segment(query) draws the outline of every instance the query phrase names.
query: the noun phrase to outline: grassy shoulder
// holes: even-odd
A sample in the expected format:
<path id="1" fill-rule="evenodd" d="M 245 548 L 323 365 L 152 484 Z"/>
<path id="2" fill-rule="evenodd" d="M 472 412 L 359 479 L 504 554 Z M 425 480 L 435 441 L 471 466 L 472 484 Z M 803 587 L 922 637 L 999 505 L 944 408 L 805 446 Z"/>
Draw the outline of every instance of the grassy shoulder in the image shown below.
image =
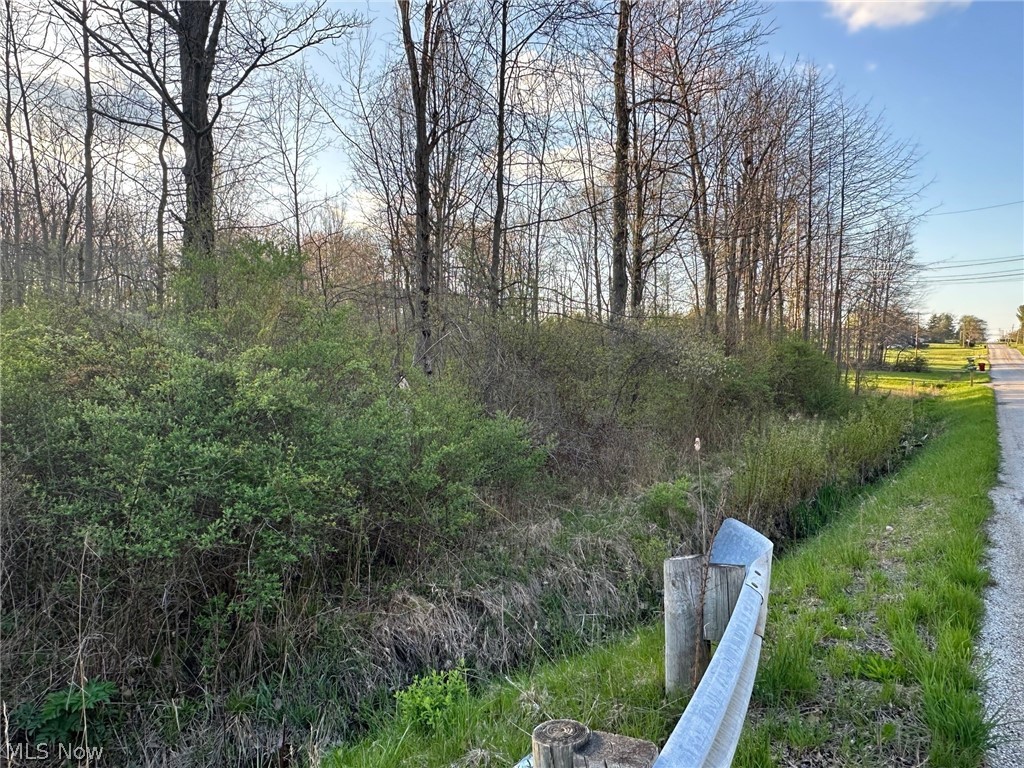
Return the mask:
<path id="1" fill-rule="evenodd" d="M 905 469 L 838 506 L 833 522 L 818 536 L 789 551 L 775 566 L 767 638 L 751 709 L 735 766 L 813 763 L 817 765 L 917 765 L 926 755 L 931 765 L 978 765 L 989 735 L 978 693 L 973 647 L 983 608 L 980 594 L 988 578 L 980 563 L 986 542 L 980 528 L 990 509 L 986 493 L 994 481 L 997 459 L 993 400 L 989 388 L 951 384 L 941 397 L 923 403 L 936 427 L 923 449 Z M 439 766 L 510 765 L 528 751 L 530 729 L 547 718 L 575 718 L 595 728 L 663 742 L 686 702 L 666 700 L 663 693 L 662 629 L 656 624 L 593 652 L 536 667 L 470 694 L 463 685 L 448 681 L 419 689 L 395 711 L 381 715 L 369 738 L 326 755 L 326 766 Z"/>
<path id="2" fill-rule="evenodd" d="M 998 462 L 993 397 L 990 388 L 956 385 L 943 397 L 925 402 L 938 427 L 929 444 L 905 470 L 850 505 L 822 534 L 788 554 L 775 566 L 766 645 L 749 718 L 735 766 L 764 766 L 812 760 L 815 765 L 917 765 L 926 755 L 931 766 L 970 766 L 980 764 L 990 735 L 979 696 L 974 644 L 983 613 L 982 591 L 989 577 L 981 564 L 986 544 L 982 526 L 991 509 L 987 494 L 994 481 Z"/>
<path id="3" fill-rule="evenodd" d="M 436 686 L 413 685 L 412 701 L 391 714 L 383 715 L 371 738 L 328 754 L 322 765 L 337 768 L 382 768 L 450 766 L 512 766 L 530 750 L 530 733 L 537 724 L 553 718 L 572 718 L 602 729 L 646 739 L 666 737 L 682 709 L 682 701 L 666 702 L 663 691 L 662 631 L 660 625 L 642 629 L 621 640 L 585 654 L 542 665 L 490 685 L 475 695 L 459 695 L 460 684 L 450 680 Z"/>

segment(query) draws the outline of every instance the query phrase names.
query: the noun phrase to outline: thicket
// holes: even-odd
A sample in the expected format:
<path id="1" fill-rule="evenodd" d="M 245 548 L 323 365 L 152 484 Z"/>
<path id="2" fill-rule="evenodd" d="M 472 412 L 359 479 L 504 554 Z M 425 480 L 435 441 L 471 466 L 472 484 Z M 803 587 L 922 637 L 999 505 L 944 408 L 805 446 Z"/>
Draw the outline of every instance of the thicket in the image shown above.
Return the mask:
<path id="1" fill-rule="evenodd" d="M 54 303 L 37 303 L 2 315 L 3 408 L 0 666 L 12 740 L 40 739 L 59 726 L 67 737 L 120 748 L 135 760 L 206 764 L 297 754 L 306 759 L 395 704 L 392 692 L 426 669 L 465 665 L 476 674 L 510 669 L 540 654 L 567 652 L 657 615 L 661 560 L 696 546 L 701 516 L 737 515 L 778 536 L 799 535 L 806 510 L 823 490 L 871 479 L 898 457 L 910 414 L 899 401 L 852 400 L 831 363 L 803 341 L 759 342 L 732 356 L 688 320 L 650 320 L 644 327 L 609 327 L 564 318 L 534 326 L 478 317 L 453 334 L 433 382 L 414 371 L 409 350 L 350 309 L 318 310 L 303 300 L 297 262 L 278 250 L 253 244 L 233 251 L 220 278 L 223 307 L 197 315 L 108 316 Z M 693 471 L 693 438 L 701 437 L 708 463 L 700 480 Z"/>

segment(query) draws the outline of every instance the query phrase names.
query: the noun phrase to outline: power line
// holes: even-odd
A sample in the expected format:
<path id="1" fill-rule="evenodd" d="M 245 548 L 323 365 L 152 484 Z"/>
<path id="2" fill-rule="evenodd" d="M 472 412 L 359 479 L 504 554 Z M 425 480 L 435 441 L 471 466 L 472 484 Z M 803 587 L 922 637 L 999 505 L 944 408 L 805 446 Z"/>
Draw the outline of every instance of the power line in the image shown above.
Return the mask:
<path id="1" fill-rule="evenodd" d="M 958 275 L 943 275 L 932 278 L 925 277 L 924 280 L 929 281 L 954 281 L 984 277 L 1010 276 L 1018 274 L 1024 274 L 1020 268 L 1015 269 L 1006 269 L 967 273 Z"/>
<path id="2" fill-rule="evenodd" d="M 938 284 L 968 284 L 980 280 L 999 280 L 1004 282 L 1011 278 L 1017 277 L 1024 278 L 1024 271 L 1018 270 L 1017 271 L 1005 272 L 979 273 L 954 278 L 950 278 L 930 280 L 924 280 L 923 283 L 931 285 Z"/>
<path id="3" fill-rule="evenodd" d="M 942 264 L 945 262 L 933 262 L 920 265 L 929 271 L 951 270 L 968 268 L 976 266 L 982 266 L 1006 263 L 1018 262 L 1024 259 L 1024 254 L 1006 258 L 982 260 L 964 262 L 942 266 L 931 266 L 931 264 Z"/>
<path id="4" fill-rule="evenodd" d="M 975 208 L 958 210 L 943 212 L 930 213 L 922 214 L 922 217 L 928 217 L 952 215 L 982 211 L 1023 204 L 1024 200 L 1019 200 L 1010 202 L 999 204 Z"/>
<path id="5" fill-rule="evenodd" d="M 924 283 L 922 288 L 938 288 L 968 286 L 991 285 L 1004 285 L 1008 282 L 1006 278 L 994 278 L 990 279 L 983 279 L 960 282 L 940 283 Z M 1024 280 L 1024 275 L 1022 275 L 1022 280 Z"/>
<path id="6" fill-rule="evenodd" d="M 1021 268 L 1013 269 L 989 270 L 978 272 L 967 273 L 959 275 L 953 275 L 939 276 L 935 278 L 925 278 L 926 281 L 956 281 L 964 279 L 969 279 L 981 277 L 986 277 L 1009 276 L 1019 274 L 1024 274 Z"/>

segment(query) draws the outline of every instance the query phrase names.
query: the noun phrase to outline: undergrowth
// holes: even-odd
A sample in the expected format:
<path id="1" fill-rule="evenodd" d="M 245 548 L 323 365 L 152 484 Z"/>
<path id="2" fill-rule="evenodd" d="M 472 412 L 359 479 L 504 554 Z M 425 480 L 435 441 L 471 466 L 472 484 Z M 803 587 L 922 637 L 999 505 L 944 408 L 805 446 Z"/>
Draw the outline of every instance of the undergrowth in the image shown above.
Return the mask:
<path id="1" fill-rule="evenodd" d="M 734 765 L 906 765 L 979 766 L 992 732 L 981 707 L 973 643 L 981 613 L 981 592 L 987 577 L 980 565 L 984 542 L 978 531 L 989 510 L 984 492 L 994 480 L 993 409 L 990 391 L 964 388 L 922 406 L 931 435 L 904 470 L 862 490 L 832 491 L 816 537 L 792 548 L 774 565 L 767 634 L 751 707 Z M 331 767 L 511 765 L 528 752 L 532 727 L 548 719 L 573 718 L 595 728 L 663 743 L 686 702 L 666 700 L 663 690 L 663 631 L 659 623 L 593 651 L 529 669 L 499 681 L 477 680 L 474 695 L 459 703 L 446 727 L 429 734 L 411 730 L 384 714 L 366 739 L 329 753 L 323 764 Z"/>
<path id="2" fill-rule="evenodd" d="M 43 728 L 37 716 L 73 685 L 110 685 L 109 696 L 79 714 L 115 764 L 143 754 L 196 765 L 280 758 L 315 762 L 324 745 L 370 732 L 382 713 L 395 713 L 394 691 L 464 663 L 466 681 L 480 681 L 607 643 L 656 617 L 663 558 L 698 547 L 703 523 L 730 513 L 785 538 L 827 522 L 830 496 L 886 470 L 900 457 L 909 422 L 902 401 L 852 399 L 821 352 L 801 341 L 755 344 L 734 356 L 685 320 L 653 320 L 648 327 L 617 329 L 560 319 L 534 329 L 487 321 L 461 335 L 437 381 L 418 374 L 352 310 L 317 311 L 281 286 L 288 259 L 260 250 L 238 254 L 232 302 L 195 316 L 113 317 L 42 303 L 3 314 L 2 570 L 0 667 L 8 709 L 25 715 L 9 724 L 10 739 L 30 739 Z M 701 474 L 694 475 L 694 436 L 705 444 Z"/>

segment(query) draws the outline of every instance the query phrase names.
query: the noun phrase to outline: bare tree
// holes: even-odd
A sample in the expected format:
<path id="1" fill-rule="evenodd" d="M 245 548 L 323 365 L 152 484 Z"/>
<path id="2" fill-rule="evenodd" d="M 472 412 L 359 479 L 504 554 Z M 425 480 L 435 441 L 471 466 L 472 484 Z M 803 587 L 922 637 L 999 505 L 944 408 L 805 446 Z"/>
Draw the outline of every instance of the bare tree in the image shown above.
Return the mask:
<path id="1" fill-rule="evenodd" d="M 430 117 L 437 115 L 436 104 L 431 104 L 430 96 L 433 88 L 439 49 L 448 30 L 444 21 L 445 10 L 436 6 L 434 0 L 426 0 L 423 7 L 420 41 L 415 41 L 413 34 L 413 13 L 410 0 L 399 0 L 398 4 L 403 44 L 408 70 L 414 132 L 412 189 L 414 196 L 415 234 L 414 259 L 418 266 L 418 320 L 419 326 L 418 361 L 427 375 L 433 374 L 432 350 L 431 295 L 434 253 L 430 235 L 431 156 L 439 138 L 435 119 L 432 124 Z M 432 105 L 435 109 L 428 116 L 428 110 Z"/>
<path id="2" fill-rule="evenodd" d="M 633 3 L 629 0 L 620 0 L 616 35 L 613 79 L 615 98 L 614 188 L 612 198 L 612 266 L 610 314 L 613 320 L 622 318 L 625 314 L 627 294 L 627 200 L 628 190 L 629 112 L 627 77 L 628 42 L 630 30 L 630 19 Z"/>
<path id="3" fill-rule="evenodd" d="M 316 94 L 324 88 L 305 62 L 290 62 L 265 80 L 259 89 L 255 111 L 260 124 L 266 128 L 254 137 L 268 160 L 264 182 L 271 197 L 284 197 L 281 201 L 290 243 L 295 252 L 302 254 L 303 240 L 307 233 L 304 218 L 314 205 L 311 199 L 318 159 L 332 145 L 327 130 L 329 123 Z"/>
<path id="4" fill-rule="evenodd" d="M 217 302 L 216 274 L 209 266 L 214 244 L 214 129 L 229 99 L 240 91 L 255 72 L 273 67 L 314 46 L 345 36 L 359 23 L 355 16 L 327 10 L 325 1 L 303 6 L 268 1 L 230 6 L 225 0 L 196 0 L 167 4 L 159 0 L 124 0 L 118 3 L 96 2 L 96 9 L 103 13 L 89 25 L 79 9 L 65 0 L 53 0 L 54 4 L 70 18 L 83 25 L 96 45 L 123 69 L 149 87 L 168 111 L 179 120 L 184 158 L 185 210 L 182 246 L 187 266 L 199 276 L 202 289 L 202 303 L 214 307 Z M 164 25 L 178 44 L 178 81 L 169 81 L 162 59 L 153 55 L 150 38 L 154 25 Z"/>

